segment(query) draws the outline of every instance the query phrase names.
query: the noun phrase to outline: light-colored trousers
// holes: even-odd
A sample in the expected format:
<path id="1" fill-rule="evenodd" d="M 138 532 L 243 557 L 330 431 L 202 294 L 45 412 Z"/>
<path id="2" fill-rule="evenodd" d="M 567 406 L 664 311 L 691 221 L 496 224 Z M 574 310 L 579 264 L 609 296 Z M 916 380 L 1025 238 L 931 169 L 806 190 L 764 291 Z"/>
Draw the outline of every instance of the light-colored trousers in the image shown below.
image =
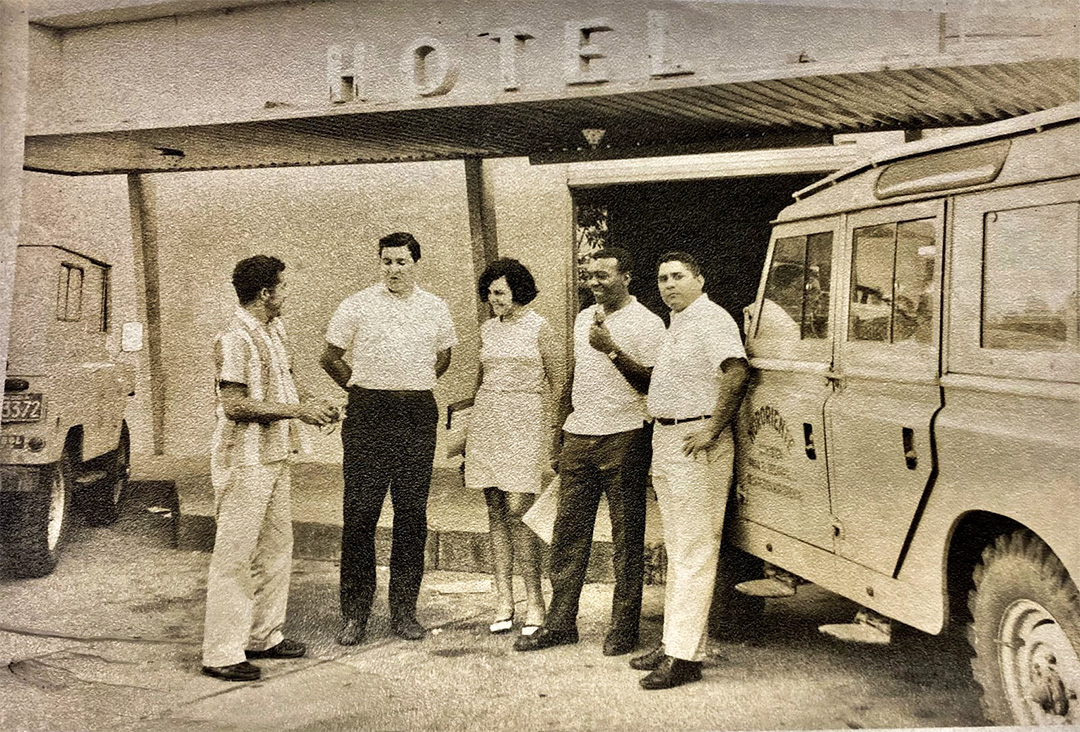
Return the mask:
<path id="1" fill-rule="evenodd" d="M 704 422 L 695 421 L 666 426 L 656 423 L 653 436 L 652 481 L 661 515 L 667 560 L 663 639 L 666 655 L 685 660 L 701 660 L 705 654 L 708 618 L 712 599 L 727 498 L 733 470 L 734 446 L 730 428 L 726 429 L 708 453 L 692 458 L 682 455 L 683 437 L 703 428 Z"/>
<path id="2" fill-rule="evenodd" d="M 293 537 L 291 517 L 290 472 L 286 460 L 267 464 L 226 468 L 212 466 L 212 480 L 215 492 L 217 525 L 215 543 L 209 569 L 203 648 L 203 665 L 217 668 L 245 661 L 245 650 L 266 650 L 282 641 L 291 572 Z"/>

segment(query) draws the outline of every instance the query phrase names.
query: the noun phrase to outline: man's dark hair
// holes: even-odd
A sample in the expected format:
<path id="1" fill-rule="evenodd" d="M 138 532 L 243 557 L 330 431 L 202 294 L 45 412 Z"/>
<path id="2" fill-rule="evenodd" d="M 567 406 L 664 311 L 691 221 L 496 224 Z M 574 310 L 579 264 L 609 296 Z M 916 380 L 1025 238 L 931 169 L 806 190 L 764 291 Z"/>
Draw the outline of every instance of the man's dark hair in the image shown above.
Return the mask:
<path id="1" fill-rule="evenodd" d="M 610 247 L 605 247 L 589 255 L 591 259 L 615 259 L 617 262 L 617 270 L 622 274 L 631 274 L 634 267 L 634 261 L 633 257 L 629 251 L 621 247 L 612 246 Z"/>
<path id="2" fill-rule="evenodd" d="M 691 254 L 684 251 L 676 251 L 665 252 L 657 261 L 657 268 L 664 263 L 677 261 L 685 265 L 692 275 L 696 277 L 701 275 L 701 268 L 696 258 Z"/>
<path id="3" fill-rule="evenodd" d="M 273 289 L 279 282 L 280 274 L 285 268 L 284 263 L 278 258 L 265 255 L 256 255 L 239 261 L 234 268 L 232 276 L 232 282 L 239 301 L 241 305 L 247 305 L 255 301 L 262 289 Z"/>
<path id="4" fill-rule="evenodd" d="M 379 252 L 381 256 L 382 249 L 394 247 L 407 247 L 414 261 L 419 261 L 421 257 L 421 250 L 420 245 L 413 235 L 407 232 L 395 232 L 382 237 L 379 241 Z"/>
<path id="5" fill-rule="evenodd" d="M 486 268 L 480 277 L 478 283 L 478 294 L 482 302 L 488 302 L 490 284 L 504 276 L 511 292 L 513 302 L 522 305 L 529 304 L 534 300 L 538 293 L 533 276 L 529 270 L 517 260 L 512 258 L 500 258 L 491 262 Z"/>

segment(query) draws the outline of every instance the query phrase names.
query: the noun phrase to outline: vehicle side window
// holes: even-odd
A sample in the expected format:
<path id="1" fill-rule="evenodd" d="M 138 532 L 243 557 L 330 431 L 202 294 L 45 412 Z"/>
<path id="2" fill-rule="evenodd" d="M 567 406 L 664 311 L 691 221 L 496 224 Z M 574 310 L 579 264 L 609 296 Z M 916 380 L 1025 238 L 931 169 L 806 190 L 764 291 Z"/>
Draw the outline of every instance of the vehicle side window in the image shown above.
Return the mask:
<path id="1" fill-rule="evenodd" d="M 1080 279 L 1080 203 L 1069 202 L 1040 206 L 986 212 L 983 217 L 984 255 L 980 344 L 982 348 L 1027 351 L 1078 351 L 1080 340 L 1077 309 L 1077 290 Z"/>
<path id="2" fill-rule="evenodd" d="M 73 264 L 63 263 L 60 267 L 57 300 L 57 319 L 61 321 L 77 321 L 81 319 L 82 309 L 83 269 Z"/>
<path id="3" fill-rule="evenodd" d="M 828 337 L 829 287 L 831 273 L 832 231 L 777 239 L 765 288 L 756 335 L 760 337 L 794 341 L 809 339 L 823 339 Z"/>
<path id="4" fill-rule="evenodd" d="M 908 341 L 931 344 L 936 310 L 936 273 L 938 269 L 938 249 L 935 239 L 935 219 L 920 219 L 911 221 L 871 225 L 855 229 L 853 239 L 853 256 L 851 302 L 848 324 L 848 341 L 876 341 L 892 343 Z"/>

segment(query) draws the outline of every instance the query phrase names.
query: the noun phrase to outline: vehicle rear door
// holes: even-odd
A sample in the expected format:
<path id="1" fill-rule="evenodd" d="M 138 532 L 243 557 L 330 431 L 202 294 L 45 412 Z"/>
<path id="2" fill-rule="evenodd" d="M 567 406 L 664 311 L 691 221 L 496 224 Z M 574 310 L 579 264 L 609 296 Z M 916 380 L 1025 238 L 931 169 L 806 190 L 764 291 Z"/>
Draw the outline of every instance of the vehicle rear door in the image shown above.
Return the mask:
<path id="1" fill-rule="evenodd" d="M 881 573 L 894 576 L 935 466 L 930 425 L 942 402 L 939 379 L 940 319 L 944 224 L 944 202 L 940 200 L 871 210 L 848 216 L 844 260 L 850 263 L 850 276 L 844 286 L 842 321 L 833 390 L 825 405 L 830 493 L 837 553 Z"/>

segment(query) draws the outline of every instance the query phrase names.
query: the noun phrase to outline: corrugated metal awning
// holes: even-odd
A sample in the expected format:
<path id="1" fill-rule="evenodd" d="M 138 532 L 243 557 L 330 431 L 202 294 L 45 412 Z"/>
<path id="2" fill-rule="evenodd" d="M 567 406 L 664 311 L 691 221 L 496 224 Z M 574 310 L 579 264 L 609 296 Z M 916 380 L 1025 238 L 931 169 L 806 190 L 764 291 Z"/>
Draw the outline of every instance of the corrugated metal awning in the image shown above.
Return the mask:
<path id="1" fill-rule="evenodd" d="M 125 129 L 26 137 L 25 168 L 73 175 L 459 159 L 470 157 L 529 156 L 535 163 L 727 150 L 778 144 L 777 140 L 790 139 L 790 144 L 828 143 L 835 133 L 960 126 L 984 123 L 1076 102 L 1080 93 L 1080 60 L 1074 58 L 967 60 L 940 58 L 864 68 L 818 69 L 809 63 L 773 76 L 763 73 L 706 84 L 685 84 L 616 93 L 580 88 L 559 99 L 518 99 L 471 106 L 435 106 L 362 111 L 335 109 L 315 114 L 285 113 L 274 119 L 171 128 Z M 581 131 L 588 128 L 605 130 L 598 147 L 590 148 Z"/>

